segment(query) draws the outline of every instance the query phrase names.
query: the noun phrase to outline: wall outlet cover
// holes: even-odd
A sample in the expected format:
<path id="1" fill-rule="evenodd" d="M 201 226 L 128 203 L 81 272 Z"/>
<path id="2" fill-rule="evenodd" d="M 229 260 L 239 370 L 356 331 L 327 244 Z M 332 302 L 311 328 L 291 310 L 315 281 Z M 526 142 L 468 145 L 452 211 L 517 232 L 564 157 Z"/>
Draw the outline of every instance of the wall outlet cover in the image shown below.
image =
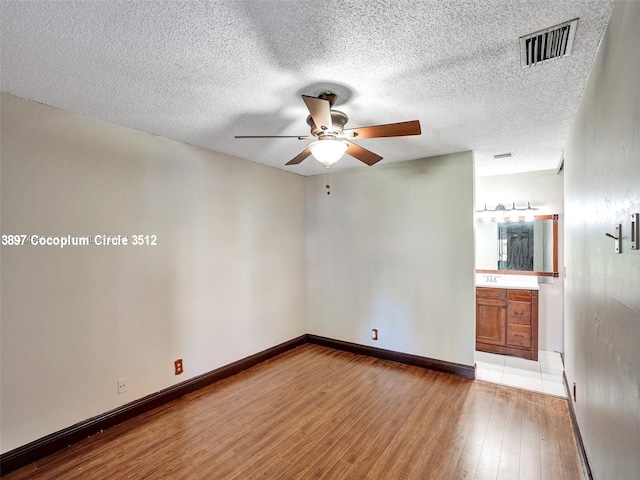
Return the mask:
<path id="1" fill-rule="evenodd" d="M 118 390 L 118 394 L 122 394 L 126 392 L 127 390 L 128 383 L 127 378 L 121 378 L 117 380 Z"/>
<path id="2" fill-rule="evenodd" d="M 184 369 L 183 368 L 183 360 L 181 359 L 177 359 L 176 361 L 175 359 L 174 365 L 175 375 L 179 375 L 183 373 Z"/>

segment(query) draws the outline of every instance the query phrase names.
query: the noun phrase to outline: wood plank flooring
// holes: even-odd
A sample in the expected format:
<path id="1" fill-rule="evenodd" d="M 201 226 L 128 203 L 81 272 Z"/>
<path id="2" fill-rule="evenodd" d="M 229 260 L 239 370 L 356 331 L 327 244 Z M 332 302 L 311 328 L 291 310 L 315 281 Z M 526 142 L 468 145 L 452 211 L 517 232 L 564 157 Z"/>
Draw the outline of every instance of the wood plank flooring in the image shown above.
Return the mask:
<path id="1" fill-rule="evenodd" d="M 30 479 L 254 479 L 509 479 L 571 480 L 584 478 L 565 400 L 394 363 L 307 344 L 94 436 L 2 478 L 7 480 Z"/>

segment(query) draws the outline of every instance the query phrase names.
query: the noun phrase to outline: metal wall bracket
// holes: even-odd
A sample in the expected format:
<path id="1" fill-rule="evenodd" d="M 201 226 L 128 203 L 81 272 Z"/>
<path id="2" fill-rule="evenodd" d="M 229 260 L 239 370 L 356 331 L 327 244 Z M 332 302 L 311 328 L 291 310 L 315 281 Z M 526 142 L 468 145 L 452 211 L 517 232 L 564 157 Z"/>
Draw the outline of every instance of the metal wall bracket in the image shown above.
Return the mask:
<path id="1" fill-rule="evenodd" d="M 621 224 L 617 224 L 615 228 L 615 234 L 607 233 L 606 232 L 606 236 L 615 240 L 615 253 L 619 254 L 620 252 L 621 254 Z"/>
<path id="2" fill-rule="evenodd" d="M 640 230 L 640 220 L 639 222 L 640 214 L 636 213 L 631 215 L 631 250 L 640 250 L 640 240 L 639 236 Z"/>

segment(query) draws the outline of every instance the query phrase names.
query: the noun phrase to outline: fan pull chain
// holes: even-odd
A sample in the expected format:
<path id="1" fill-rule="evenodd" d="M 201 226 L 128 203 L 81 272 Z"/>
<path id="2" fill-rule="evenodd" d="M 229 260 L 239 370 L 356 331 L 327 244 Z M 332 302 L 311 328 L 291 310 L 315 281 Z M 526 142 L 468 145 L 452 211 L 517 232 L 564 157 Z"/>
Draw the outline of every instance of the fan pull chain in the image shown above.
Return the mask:
<path id="1" fill-rule="evenodd" d="M 327 195 L 330 195 L 330 187 L 328 179 L 328 173 L 325 174 L 326 183 Z"/>

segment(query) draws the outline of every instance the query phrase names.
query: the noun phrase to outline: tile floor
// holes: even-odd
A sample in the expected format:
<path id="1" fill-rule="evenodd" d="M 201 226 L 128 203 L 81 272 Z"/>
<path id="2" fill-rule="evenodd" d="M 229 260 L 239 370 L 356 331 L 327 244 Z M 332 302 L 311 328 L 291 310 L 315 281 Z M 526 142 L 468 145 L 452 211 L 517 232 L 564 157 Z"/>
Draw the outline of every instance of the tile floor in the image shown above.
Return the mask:
<path id="1" fill-rule="evenodd" d="M 563 372 L 563 365 L 559 352 L 539 351 L 538 362 L 518 357 L 475 351 L 476 369 L 476 379 L 479 380 L 538 392 L 560 397 L 567 398 L 562 378 Z"/>

